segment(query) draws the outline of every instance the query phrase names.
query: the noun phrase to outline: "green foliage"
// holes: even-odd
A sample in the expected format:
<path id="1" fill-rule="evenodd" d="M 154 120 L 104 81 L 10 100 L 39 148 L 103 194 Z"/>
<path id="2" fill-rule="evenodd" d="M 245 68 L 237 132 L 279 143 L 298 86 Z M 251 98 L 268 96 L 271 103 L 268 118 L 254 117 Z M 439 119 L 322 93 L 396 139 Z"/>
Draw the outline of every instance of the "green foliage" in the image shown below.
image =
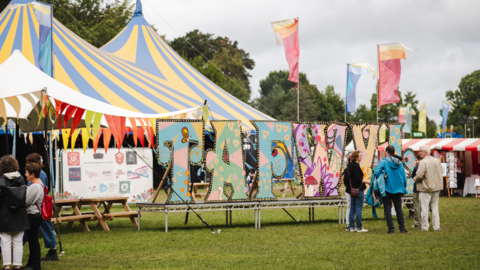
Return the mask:
<path id="1" fill-rule="evenodd" d="M 254 60 L 250 58 L 250 55 L 242 49 L 238 48 L 238 42 L 230 40 L 228 37 L 214 37 L 214 35 L 209 33 L 203 33 L 198 30 L 194 30 L 181 37 L 176 38 L 168 44 L 174 49 L 174 50 L 188 60 L 203 56 L 210 60 L 215 61 L 215 64 L 220 68 L 224 75 L 232 79 L 228 84 L 230 85 L 226 90 L 233 95 L 242 100 L 249 100 L 251 91 L 249 81 L 250 75 L 248 71 L 253 69 L 255 64 Z M 238 87 L 234 82 L 240 85 L 244 90 Z"/>
<path id="2" fill-rule="evenodd" d="M 97 47 L 101 47 L 115 37 L 128 23 L 132 19 L 134 4 L 129 0 L 112 0 L 108 1 L 104 0 L 43 0 L 41 1 L 53 5 L 53 14 L 54 18 L 64 25 L 70 30 L 89 43 Z"/>
<path id="3" fill-rule="evenodd" d="M 455 104 L 455 108 L 449 112 L 449 114 L 447 122 L 447 126 L 454 125 L 454 130 L 463 133 L 464 131 L 464 125 L 459 123 L 459 116 L 475 116 L 480 118 L 480 109 L 478 109 L 480 105 L 476 105 L 480 99 L 480 70 L 477 70 L 463 77 L 461 80 L 457 90 L 453 91 L 446 91 L 446 98 L 451 101 Z M 480 123 L 477 119 L 475 122 L 475 134 L 480 134 Z M 471 125 L 467 125 L 467 129 L 472 128 Z M 442 113 L 440 109 L 440 116 Z"/>

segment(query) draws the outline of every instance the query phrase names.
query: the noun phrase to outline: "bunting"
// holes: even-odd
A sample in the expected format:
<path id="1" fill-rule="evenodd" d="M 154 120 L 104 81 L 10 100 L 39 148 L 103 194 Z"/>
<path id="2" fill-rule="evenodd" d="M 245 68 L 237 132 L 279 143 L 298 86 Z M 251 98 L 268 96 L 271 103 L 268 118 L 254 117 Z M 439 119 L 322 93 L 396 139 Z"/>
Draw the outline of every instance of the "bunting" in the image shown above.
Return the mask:
<path id="1" fill-rule="evenodd" d="M 89 129 L 85 128 L 82 128 L 81 131 L 82 140 L 82 144 L 84 152 L 85 154 L 87 147 L 88 149 L 88 143 L 91 135 L 90 134 Z"/>
<path id="2" fill-rule="evenodd" d="M 111 129 L 107 128 L 104 128 L 103 131 L 103 138 L 105 153 L 107 153 L 110 144 L 112 133 Z"/>
<path id="3" fill-rule="evenodd" d="M 74 130 L 70 130 L 71 134 L 71 149 L 73 153 L 75 146 L 78 136 L 80 132 L 80 129 L 76 129 Z"/>
<path id="4" fill-rule="evenodd" d="M 70 130 L 66 129 L 62 129 L 62 139 L 64 148 L 63 148 L 66 153 L 68 145 L 68 144 L 70 136 Z"/>
<path id="5" fill-rule="evenodd" d="M 97 132 L 93 140 L 92 139 L 93 143 L 94 152 L 95 154 L 98 146 L 98 143 L 100 138 L 101 132 L 102 134 L 102 129 L 100 129 L 99 132 Z"/>

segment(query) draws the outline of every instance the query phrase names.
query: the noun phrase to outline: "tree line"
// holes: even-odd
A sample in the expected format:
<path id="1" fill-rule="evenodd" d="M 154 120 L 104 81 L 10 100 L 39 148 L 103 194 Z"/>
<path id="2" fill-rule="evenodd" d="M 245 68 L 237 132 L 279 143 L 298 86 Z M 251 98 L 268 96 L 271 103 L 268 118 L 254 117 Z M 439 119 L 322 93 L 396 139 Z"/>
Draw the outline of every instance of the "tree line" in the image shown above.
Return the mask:
<path id="1" fill-rule="evenodd" d="M 295 84 L 287 80 L 288 76 L 288 70 L 271 71 L 265 78 L 260 81 L 259 97 L 251 98 L 252 89 L 249 80 L 251 76 L 249 72 L 255 67 L 255 62 L 246 51 L 240 48 L 238 41 L 197 30 L 193 30 L 182 36 L 166 42 L 180 55 L 202 74 L 227 92 L 257 109 L 279 120 L 297 120 L 297 102 Z M 80 37 L 95 46 L 100 47 L 115 37 L 128 23 L 132 18 L 135 4 L 128 0 L 44 0 L 43 2 L 52 4 L 55 18 Z M 310 83 L 305 73 L 299 73 L 300 121 L 344 121 L 345 101 L 335 90 L 333 86 L 327 85 L 323 90 Z M 475 116 L 480 118 L 480 69 L 464 77 L 460 82 L 458 89 L 454 91 L 447 91 L 445 99 L 453 101 L 456 106 L 450 113 L 447 124 L 455 126 L 455 132 L 464 133 L 464 126 L 460 124 L 459 116 Z M 409 91 L 403 94 L 399 91 L 401 99 L 400 103 L 383 106 L 378 115 L 378 122 L 398 122 L 398 109 L 410 103 L 417 116 L 412 116 L 412 131 L 418 131 L 418 111 L 417 106 L 419 102 L 415 94 Z M 347 121 L 356 122 L 376 122 L 377 95 L 375 91 L 370 100 L 370 104 L 362 104 L 358 106 L 355 112 L 347 115 Z M 436 136 L 436 123 L 432 120 L 427 118 L 427 137 L 431 138 Z M 475 134 L 480 134 L 480 123 L 476 119 Z M 2 5 L 6 5 L 5 0 Z"/>

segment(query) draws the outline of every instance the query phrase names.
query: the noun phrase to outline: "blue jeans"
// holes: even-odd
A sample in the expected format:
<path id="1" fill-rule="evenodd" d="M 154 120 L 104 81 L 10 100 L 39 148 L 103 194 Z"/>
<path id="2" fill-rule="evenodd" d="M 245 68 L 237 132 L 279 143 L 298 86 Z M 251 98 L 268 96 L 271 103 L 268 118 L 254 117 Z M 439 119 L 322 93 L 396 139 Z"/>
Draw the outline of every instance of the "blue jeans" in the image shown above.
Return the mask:
<path id="1" fill-rule="evenodd" d="M 42 219 L 41 225 L 40 226 L 40 230 L 42 234 L 44 237 L 44 242 L 45 248 L 52 249 L 50 248 L 55 248 L 57 244 L 56 239 L 53 228 L 53 225 L 51 221 L 47 221 Z"/>
<path id="2" fill-rule="evenodd" d="M 362 229 L 362 214 L 364 199 L 364 190 L 359 191 L 359 197 L 355 197 L 351 196 L 350 210 L 349 217 L 349 225 L 351 229 L 355 229 L 355 224 L 354 222 L 355 220 L 357 229 Z"/>

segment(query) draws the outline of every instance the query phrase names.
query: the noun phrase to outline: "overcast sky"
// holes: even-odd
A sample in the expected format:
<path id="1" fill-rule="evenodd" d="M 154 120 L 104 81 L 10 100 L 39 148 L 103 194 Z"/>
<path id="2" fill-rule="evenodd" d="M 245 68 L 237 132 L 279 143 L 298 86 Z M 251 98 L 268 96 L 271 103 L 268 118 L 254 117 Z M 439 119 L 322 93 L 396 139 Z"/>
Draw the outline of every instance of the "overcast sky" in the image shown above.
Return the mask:
<path id="1" fill-rule="evenodd" d="M 145 18 L 170 40 L 195 29 L 221 36 L 226 36 L 239 42 L 239 47 L 248 52 L 257 65 L 251 72 L 252 77 L 250 81 L 254 98 L 258 97 L 259 81 L 267 76 L 270 71 L 288 69 L 283 47 L 276 45 L 270 22 L 299 16 L 300 63 L 300 71 L 306 73 L 311 83 L 323 90 L 329 84 L 345 98 L 346 78 L 346 63 L 369 63 L 378 70 L 377 44 L 400 42 L 410 48 L 419 50 L 407 53 L 407 61 L 401 60 L 402 72 L 399 90 L 416 92 L 419 101 L 427 101 L 427 115 L 438 123 L 442 120 L 439 111 L 447 90 L 456 90 L 462 77 L 480 68 L 480 0 L 451 0 L 353 1 L 268 1 L 264 0 L 248 1 L 203 0 L 199 1 L 188 0 L 176 1 L 142 0 Z M 370 105 L 370 98 L 375 89 L 376 81 L 369 75 L 363 75 L 357 86 L 357 105 L 364 104 Z"/>

